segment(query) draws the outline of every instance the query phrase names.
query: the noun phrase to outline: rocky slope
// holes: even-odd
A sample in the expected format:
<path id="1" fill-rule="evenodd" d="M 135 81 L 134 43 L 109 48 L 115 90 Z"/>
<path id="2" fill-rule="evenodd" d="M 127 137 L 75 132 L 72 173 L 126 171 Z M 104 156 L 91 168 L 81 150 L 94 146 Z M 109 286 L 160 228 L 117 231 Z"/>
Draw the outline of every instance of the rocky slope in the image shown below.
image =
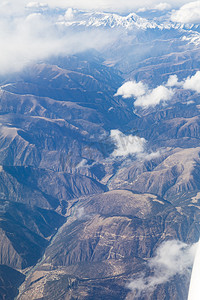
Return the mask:
<path id="1" fill-rule="evenodd" d="M 133 163 L 133 166 L 121 168 L 110 183 L 110 188 L 123 187 L 135 191 L 143 193 L 144 191 L 155 194 L 169 200 L 173 203 L 171 199 L 182 199 L 182 195 L 188 196 L 196 192 L 197 193 L 199 189 L 199 156 L 200 150 L 197 146 L 196 148 L 182 149 L 178 148 L 174 151 L 169 151 L 170 154 L 165 159 L 165 153 L 163 159 L 160 158 L 156 160 L 144 161 Z"/>
<path id="2" fill-rule="evenodd" d="M 193 207 L 181 209 L 151 194 L 138 194 L 125 190 L 114 190 L 97 196 L 93 196 L 79 202 L 75 215 L 65 224 L 51 245 L 46 249 L 45 254 L 37 269 L 27 276 L 19 299 L 36 299 L 40 297 L 46 299 L 71 299 L 78 297 L 78 299 L 103 299 L 133 299 L 126 285 L 132 277 L 140 276 L 141 272 L 148 272 L 148 261 L 158 246 L 165 240 L 176 239 L 190 243 L 200 228 L 195 221 L 199 214 L 198 208 Z M 172 291 L 159 286 L 156 295 L 161 294 L 165 297 L 169 294 L 179 299 L 184 298 L 184 291 L 176 295 Z M 189 283 L 187 274 L 181 278 L 187 289 Z M 148 299 L 153 299 L 154 292 Z M 181 280 L 177 277 L 177 282 Z"/>
<path id="3" fill-rule="evenodd" d="M 17 293 L 17 286 L 21 284 L 23 281 L 25 277 L 24 275 L 4 265 L 1 265 L 0 268 L 0 295 L 1 299 L 10 299 L 8 300 L 14 299 L 14 298 Z"/>

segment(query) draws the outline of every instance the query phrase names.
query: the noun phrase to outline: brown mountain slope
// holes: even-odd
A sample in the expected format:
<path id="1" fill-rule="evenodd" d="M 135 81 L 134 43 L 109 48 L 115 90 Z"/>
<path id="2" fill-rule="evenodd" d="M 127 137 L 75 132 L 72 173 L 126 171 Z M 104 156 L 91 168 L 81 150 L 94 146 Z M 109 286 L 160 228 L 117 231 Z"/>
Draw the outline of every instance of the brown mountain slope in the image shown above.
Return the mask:
<path id="1" fill-rule="evenodd" d="M 169 152 L 168 153 L 167 157 L 161 155 L 161 157 L 155 160 L 149 161 L 142 160 L 142 161 L 134 163 L 128 168 L 121 168 L 111 181 L 110 184 L 110 189 L 115 188 L 124 188 L 143 193 L 148 192 L 162 197 L 170 201 L 173 199 L 181 199 L 182 196 L 188 194 L 196 193 L 200 190 L 199 171 L 200 173 L 199 164 L 200 160 L 199 159 L 200 147 L 195 148 L 183 149 L 178 148 Z"/>
<path id="2" fill-rule="evenodd" d="M 72 216 L 62 228 L 46 251 L 41 262 L 37 266 L 27 277 L 25 282 L 21 289 L 19 299 L 24 300 L 28 298 L 35 299 L 75 299 L 125 299 L 129 292 L 126 286 L 132 277 L 140 276 L 140 272 L 148 270 L 147 262 L 161 242 L 169 239 L 177 239 L 188 242 L 193 241 L 195 235 L 199 228 L 195 220 L 198 214 L 198 209 L 193 207 L 186 210 L 173 207 L 170 203 L 150 194 L 138 194 L 125 190 L 114 190 L 103 194 L 83 199 L 73 209 Z M 166 291 L 166 293 L 161 291 L 164 298 L 168 292 L 172 297 L 172 292 Z M 184 276 L 184 281 L 188 283 L 188 277 Z"/>

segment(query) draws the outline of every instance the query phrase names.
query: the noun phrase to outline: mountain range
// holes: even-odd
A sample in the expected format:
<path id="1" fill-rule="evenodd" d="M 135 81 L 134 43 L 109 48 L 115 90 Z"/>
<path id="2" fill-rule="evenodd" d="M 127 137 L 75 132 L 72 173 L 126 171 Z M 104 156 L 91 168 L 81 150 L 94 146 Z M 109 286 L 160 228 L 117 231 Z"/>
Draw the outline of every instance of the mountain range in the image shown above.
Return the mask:
<path id="1" fill-rule="evenodd" d="M 200 68 L 199 41 L 199 26 L 195 24 L 185 25 L 171 21 L 169 12 L 161 13 L 154 18 L 148 17 L 146 12 L 124 16 L 108 13 L 72 11 L 72 20 L 65 14 L 59 17 L 56 25 L 75 31 L 79 30 L 89 31 L 97 28 L 117 37 L 100 50 L 92 49 L 69 55 L 55 56 L 29 64 L 23 70 L 7 75 L 1 75 L 0 82 L 0 275 L 0 298 L 24 300 L 109 299 L 115 300 L 124 299 L 167 299 L 186 300 L 191 273 L 192 261 L 184 260 L 184 252 L 199 240 L 200 216 L 199 212 L 200 194 L 200 100 L 198 80 L 193 84 Z M 129 91 L 129 97 L 118 92 L 123 85 L 131 82 L 137 89 Z M 155 104 L 136 105 L 136 101 L 152 96 L 160 101 Z M 155 94 L 162 85 L 162 90 L 170 92 L 170 97 L 163 100 L 163 94 Z M 174 85 L 169 86 L 169 77 L 177 75 Z M 175 259 L 174 267 L 164 262 Z M 144 90 L 139 94 L 138 83 Z M 185 82 L 191 83 L 189 89 Z"/>

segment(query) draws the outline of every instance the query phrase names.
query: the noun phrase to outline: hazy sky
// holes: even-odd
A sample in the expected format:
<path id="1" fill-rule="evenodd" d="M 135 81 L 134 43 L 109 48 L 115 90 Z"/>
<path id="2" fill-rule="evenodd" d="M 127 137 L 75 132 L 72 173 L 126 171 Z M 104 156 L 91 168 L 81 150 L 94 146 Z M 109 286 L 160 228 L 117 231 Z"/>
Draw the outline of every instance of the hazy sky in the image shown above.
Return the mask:
<path id="1" fill-rule="evenodd" d="M 166 7 L 170 5 L 172 8 L 176 8 L 187 3 L 192 2 L 185 0 L 169 0 L 165 1 L 155 0 L 117 0 L 119 1 L 113 0 L 56 0 L 46 0 L 48 1 L 43 0 L 38 2 L 37 1 L 19 0 L 13 1 L 2 1 L 0 4 L 0 12 L 3 12 L 7 14 L 15 14 L 18 12 L 22 12 L 24 7 L 29 3 L 34 5 L 47 4 L 52 7 L 57 7 L 66 8 L 70 7 L 79 9 L 88 10 L 92 9 L 99 10 L 111 11 L 122 12 L 131 11 L 146 7 L 147 8 L 152 8 L 159 7 L 158 5 L 162 4 L 160 7 L 164 4 L 168 4 Z"/>
<path id="2" fill-rule="evenodd" d="M 110 11 L 123 12 L 127 11 L 136 10 L 139 8 L 147 7 L 149 8 L 153 8 L 159 4 L 162 3 L 166 3 L 171 5 L 171 7 L 177 7 L 189 2 L 190 1 L 184 0 L 170 0 L 166 1 L 154 0 L 139 0 L 141 1 L 135 0 L 88 0 L 48 0 L 50 1 L 46 1 L 49 5 L 56 6 L 68 7 L 72 7 L 80 9 L 96 9 Z"/>

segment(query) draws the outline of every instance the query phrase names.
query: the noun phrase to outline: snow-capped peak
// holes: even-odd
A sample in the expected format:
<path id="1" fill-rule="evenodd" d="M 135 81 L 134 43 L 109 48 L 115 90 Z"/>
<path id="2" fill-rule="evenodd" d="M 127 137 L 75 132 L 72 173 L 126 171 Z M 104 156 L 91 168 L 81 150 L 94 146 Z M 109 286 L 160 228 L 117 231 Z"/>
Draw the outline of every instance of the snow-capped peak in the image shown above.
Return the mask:
<path id="1" fill-rule="evenodd" d="M 153 19 L 149 20 L 147 18 L 139 16 L 135 13 L 131 13 L 125 16 L 120 15 L 115 13 L 93 12 L 77 11 L 79 10 L 68 9 L 64 15 L 59 16 L 57 24 L 62 25 L 68 27 L 76 27 L 97 28 L 113 28 L 129 30 L 130 31 L 135 29 L 138 30 L 156 29 L 161 30 L 178 30 L 181 35 L 183 36 L 182 41 L 185 40 L 189 44 L 193 44 L 200 45 L 200 40 L 199 25 L 178 23 L 172 21 L 169 14 L 164 15 L 162 18 Z"/>

